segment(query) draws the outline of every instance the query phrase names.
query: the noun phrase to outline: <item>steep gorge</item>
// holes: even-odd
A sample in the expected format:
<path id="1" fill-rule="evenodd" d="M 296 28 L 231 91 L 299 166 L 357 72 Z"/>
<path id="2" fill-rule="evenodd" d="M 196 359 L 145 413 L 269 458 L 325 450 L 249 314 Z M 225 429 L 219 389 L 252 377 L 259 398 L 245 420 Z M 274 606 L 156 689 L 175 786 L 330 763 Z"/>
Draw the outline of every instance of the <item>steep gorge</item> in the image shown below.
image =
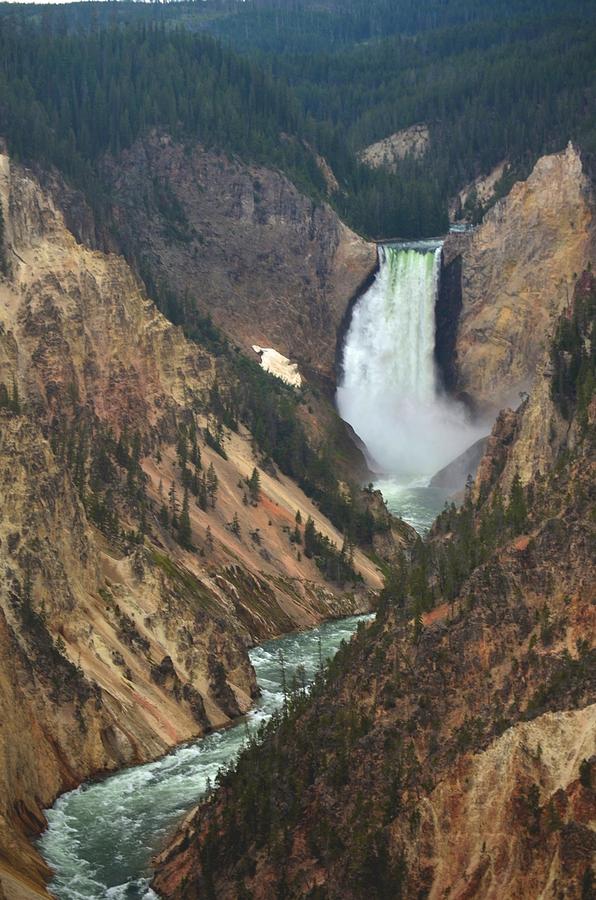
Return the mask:
<path id="1" fill-rule="evenodd" d="M 353 590 L 331 585 L 292 540 L 296 510 L 339 548 L 344 538 L 297 486 L 274 465 L 260 468 L 261 498 L 245 502 L 251 471 L 263 461 L 247 428 L 223 429 L 225 457 L 200 437 L 202 468 L 213 465 L 220 481 L 216 508 L 201 509 L 192 499 L 189 513 L 194 549 L 181 547 L 157 515 L 173 483 L 180 502 L 185 493 L 178 449 L 180 431 L 216 429 L 210 400 L 215 390 L 228 390 L 226 362 L 188 340 L 158 312 L 123 258 L 78 244 L 58 208 L 62 206 L 79 238 L 94 224 L 71 207 L 62 183 L 46 177 L 46 192 L 31 174 L 2 155 L 0 178 L 9 273 L 1 282 L 0 383 L 19 396 L 15 407 L 0 410 L 3 483 L 1 522 L 3 668 L 0 676 L 4 722 L 1 768 L 0 855 L 40 886 L 48 873 L 25 839 L 43 826 L 43 809 L 59 792 L 96 773 L 155 757 L 176 743 L 228 722 L 250 705 L 256 686 L 246 650 L 252 642 L 327 618 L 366 609 L 381 580 L 376 567 L 356 548 L 353 562 L 365 581 Z M 198 304 L 246 351 L 255 338 L 298 359 L 314 383 L 332 379 L 336 335 L 350 297 L 374 267 L 374 249 L 349 232 L 327 208 L 304 200 L 280 174 L 247 168 L 196 148 L 188 155 L 165 138 L 155 138 L 130 150 L 130 167 L 115 173 L 114 216 L 130 256 L 157 290 Z M 537 236 L 578 213 L 544 243 L 546 272 L 582 264 L 592 241 L 590 191 L 572 150 L 537 166 L 560 174 L 563 187 L 547 203 L 548 177 L 533 175 L 501 209 L 501 234 L 488 221 L 473 235 L 447 239 L 447 262 L 457 248 L 463 277 L 462 315 L 456 337 L 458 388 L 482 409 L 492 408 L 487 398 L 509 397 L 538 368 L 531 404 L 500 421 L 479 475 L 492 485 L 496 470 L 506 493 L 518 472 L 527 485 L 539 471 L 545 478 L 562 448 L 581 449 L 550 399 L 549 359 L 537 336 L 553 330 L 548 311 L 560 308 L 563 287 L 523 296 L 521 329 L 516 315 L 496 321 L 480 285 L 488 270 L 498 305 L 506 308 L 531 267 L 532 253 L 512 268 L 501 266 L 503 255 L 532 224 Z M 115 448 L 124 435 L 129 460 L 112 484 L 123 537 L 114 538 L 91 517 L 76 458 L 90 459 L 86 443 Z M 410 531 L 390 521 L 378 496 L 364 500 L 384 524 L 372 543 L 387 559 L 414 542 Z M 338 423 L 313 397 L 314 413 L 302 402 L 297 413 L 322 445 Z M 144 487 L 151 512 L 143 541 L 139 545 L 137 493 Z M 231 291 L 228 251 L 238 263 L 236 287 Z M 566 732 L 569 740 L 588 727 L 583 718 Z M 477 250 L 492 226 L 493 239 L 484 255 Z M 490 345 L 477 370 L 473 355 Z M 587 557 L 581 541 L 573 562 Z M 214 228 L 203 246 L 202 226 Z M 538 572 L 536 597 L 546 576 Z M 572 647 L 575 630 L 564 638 Z"/>
<path id="2" fill-rule="evenodd" d="M 142 762 L 170 769 L 172 746 L 193 739 L 195 757 L 222 736 L 194 740 L 246 713 L 258 693 L 248 648 L 274 635 L 380 605 L 377 621 L 344 650 L 311 691 L 279 666 L 280 731 L 249 747 L 237 773 L 221 772 L 218 793 L 192 777 L 181 791 L 209 795 L 161 857 L 157 881 L 164 896 L 370 898 L 544 896 L 546 900 L 585 900 L 593 891 L 595 799 L 593 592 L 594 280 L 586 265 L 595 256 L 594 193 L 576 148 L 544 158 L 469 234 L 448 237 L 437 305 L 438 253 L 410 334 L 386 327 L 383 353 L 410 366 L 389 388 L 381 366 L 374 391 L 358 376 L 362 408 L 382 410 L 378 441 L 383 450 L 400 435 L 416 472 L 431 442 L 448 459 L 454 452 L 434 418 L 404 415 L 403 395 L 436 411 L 443 387 L 482 421 L 497 419 L 473 486 L 443 510 L 424 542 L 390 514 L 379 491 L 358 485 L 371 477 L 358 444 L 332 407 L 338 357 L 359 297 L 376 272 L 376 248 L 346 227 L 330 206 L 368 235 L 428 235 L 447 228 L 446 197 L 470 182 L 459 197 L 473 221 L 499 176 L 475 177 L 508 157 L 500 192 L 514 169 L 572 137 L 596 148 L 592 119 L 594 37 L 588 0 L 521 10 L 518 3 L 392 4 L 280 4 L 102 4 L 1 10 L 0 120 L 16 163 L 0 154 L 0 900 L 46 895 L 47 868 L 29 842 L 44 826 L 44 807 L 86 778 L 134 766 L 96 789 L 115 800 L 153 776 Z M 60 883 L 81 897 L 131 893 L 118 875 L 86 887 L 78 878 L 88 833 L 125 859 L 124 830 L 146 837 L 139 895 L 146 891 L 147 860 L 184 803 L 151 814 L 182 782 L 165 779 L 111 829 L 112 809 L 62 822 L 62 837 L 76 849 Z M 255 345 L 272 349 L 301 373 L 298 391 L 268 377 L 256 363 Z M 393 132 L 371 147 L 372 169 L 359 164 L 353 150 Z M 322 667 L 323 647 L 311 641 L 312 673 Z M 462 481 L 473 454 L 458 458 Z M 203 33 L 211 28 L 226 36 L 222 44 Z"/>
<path id="3" fill-rule="evenodd" d="M 0 696 L 3 724 L 0 749 L 0 861 L 40 888 L 49 873 L 26 839 L 43 827 L 43 809 L 60 793 L 94 774 L 153 758 L 177 743 L 222 725 L 249 707 L 256 689 L 247 649 L 255 641 L 334 616 L 367 609 L 381 582 L 376 566 L 356 547 L 352 564 L 363 576 L 359 585 L 333 585 L 292 539 L 297 511 L 340 551 L 344 538 L 294 482 L 271 463 L 261 470 L 258 497 L 247 500 L 250 472 L 263 461 L 247 428 L 225 429 L 209 444 L 202 435 L 219 428 L 210 406 L 212 391 L 225 388 L 226 369 L 210 352 L 189 341 L 158 312 L 123 259 L 77 243 L 50 193 L 44 192 L 32 173 L 0 156 L 0 190 L 5 226 L 3 253 L 9 265 L 0 286 L 0 448 L 2 478 L 0 512 L 0 637 Z M 192 546 L 182 546 L 162 520 L 160 508 L 180 516 L 186 475 L 180 458 L 180 436 L 198 435 L 197 478 L 211 466 L 217 475 L 217 500 L 202 508 L 191 493 L 188 513 Z M 0 869 L 0 881 L 9 897 L 13 878 Z"/>
<path id="4" fill-rule="evenodd" d="M 316 202 L 304 195 L 280 172 L 260 166 L 251 166 L 196 145 L 183 146 L 165 135 L 153 134 L 104 165 L 104 177 L 110 186 L 111 212 L 123 248 L 155 286 L 157 291 L 173 292 L 188 309 L 211 315 L 215 323 L 247 353 L 253 346 L 270 347 L 299 362 L 301 368 L 332 381 L 337 333 L 349 300 L 376 265 L 376 249 L 345 226 L 326 202 Z"/>

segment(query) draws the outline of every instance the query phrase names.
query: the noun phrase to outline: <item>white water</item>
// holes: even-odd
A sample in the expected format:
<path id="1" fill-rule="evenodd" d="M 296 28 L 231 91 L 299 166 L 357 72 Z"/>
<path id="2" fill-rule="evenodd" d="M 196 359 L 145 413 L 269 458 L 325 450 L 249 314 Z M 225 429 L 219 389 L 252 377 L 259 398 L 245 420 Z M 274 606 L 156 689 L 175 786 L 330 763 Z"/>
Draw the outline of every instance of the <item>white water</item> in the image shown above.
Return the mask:
<path id="1" fill-rule="evenodd" d="M 56 873 L 50 885 L 51 892 L 61 900 L 153 900 L 157 895 L 149 888 L 152 858 L 164 844 L 179 820 L 197 801 L 207 786 L 207 779 L 214 780 L 219 769 L 234 760 L 245 741 L 248 733 L 270 718 L 283 702 L 281 676 L 278 653 L 283 650 L 288 683 L 299 666 L 303 666 L 308 681 L 313 680 L 322 658 L 327 659 L 334 655 L 343 640 L 349 640 L 359 622 L 372 617 L 352 617 L 322 625 L 318 628 L 261 645 L 249 653 L 263 694 L 256 708 L 246 719 L 230 728 L 179 748 L 164 758 L 151 763 L 122 771 L 100 782 L 88 784 L 62 796 L 46 814 L 50 826 L 38 842 L 38 848 Z"/>
<path id="2" fill-rule="evenodd" d="M 365 443 L 378 471 L 385 474 L 379 483 L 391 511 L 400 514 L 420 531 L 424 531 L 444 504 L 444 492 L 426 487 L 428 477 L 477 439 L 483 431 L 470 427 L 461 408 L 447 402 L 439 393 L 434 367 L 434 312 L 440 265 L 439 242 L 380 248 L 380 269 L 374 284 L 358 302 L 346 340 L 343 381 L 338 391 L 338 405 L 343 418 L 350 422 Z M 248 733 L 270 717 L 283 701 L 277 651 L 283 649 L 288 677 L 302 664 L 310 681 L 319 665 L 319 637 L 324 658 L 334 655 L 342 639 L 349 638 L 359 621 L 353 617 L 255 648 L 250 654 L 263 694 L 258 706 L 245 722 L 180 748 L 154 763 L 125 770 L 100 782 L 86 785 L 61 797 L 47 814 L 49 827 L 38 843 L 40 851 L 57 873 L 50 886 L 58 900 L 150 900 L 156 896 L 149 888 L 152 856 L 162 847 L 178 821 L 198 799 L 221 766 L 235 759 Z"/>
<path id="3" fill-rule="evenodd" d="M 463 406 L 449 399 L 441 392 L 435 368 L 435 307 L 439 285 L 442 241 L 419 242 L 379 246 L 379 271 L 369 290 L 356 302 L 343 353 L 343 377 L 337 392 L 337 405 L 342 418 L 350 423 L 366 447 L 371 468 L 383 478 L 378 487 L 391 495 L 390 509 L 408 519 L 408 512 L 400 503 L 410 504 L 416 492 L 424 491 L 429 478 L 463 451 L 487 430 L 484 425 L 472 424 Z M 428 511 L 424 510 L 421 517 L 416 513 L 408 520 L 421 531 L 428 522 Z M 427 497 L 436 514 L 443 505 L 444 497 Z"/>
<path id="4" fill-rule="evenodd" d="M 404 245 L 379 246 L 379 270 L 372 286 L 359 300 L 354 309 L 343 352 L 343 377 L 337 393 L 338 408 L 342 417 L 351 424 L 367 448 L 373 467 L 378 471 L 393 476 L 409 477 L 430 476 L 468 447 L 484 431 L 469 423 L 463 406 L 447 399 L 439 390 L 434 361 L 435 333 L 435 306 L 439 282 L 441 251 L 441 242 L 418 242 Z"/>

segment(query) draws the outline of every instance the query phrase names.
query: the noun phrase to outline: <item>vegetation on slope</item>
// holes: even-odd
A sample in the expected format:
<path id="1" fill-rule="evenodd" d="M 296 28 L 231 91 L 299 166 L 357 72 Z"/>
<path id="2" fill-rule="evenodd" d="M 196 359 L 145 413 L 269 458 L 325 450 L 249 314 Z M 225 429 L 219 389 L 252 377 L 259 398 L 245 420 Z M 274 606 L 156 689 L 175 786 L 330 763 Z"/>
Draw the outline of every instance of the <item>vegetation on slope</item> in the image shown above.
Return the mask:
<path id="1" fill-rule="evenodd" d="M 563 416 L 569 421 L 576 415 L 582 427 L 586 427 L 589 407 L 595 391 L 596 367 L 596 341 L 594 337 L 596 314 L 596 283 L 591 273 L 587 271 L 579 282 L 574 303 L 568 315 L 561 316 L 553 343 L 551 355 L 553 368 L 552 385 L 552 396 Z"/>
<path id="2" fill-rule="evenodd" d="M 345 536 L 348 546 L 358 545 L 370 550 L 375 535 L 388 529 L 387 523 L 374 515 L 363 500 L 359 486 L 343 484 L 338 476 L 338 449 L 333 443 L 316 446 L 300 419 L 300 406 L 308 405 L 309 387 L 298 391 L 268 373 L 256 362 L 236 352 L 210 318 L 201 314 L 192 302 L 154 284 L 148 275 L 145 279 L 162 312 L 173 322 L 183 328 L 185 335 L 218 357 L 221 375 L 205 400 L 205 410 L 214 416 L 216 422 L 215 431 L 220 433 L 224 427 L 236 432 L 242 424 L 251 432 L 254 447 L 260 455 L 262 467 L 268 468 L 273 462 L 284 473 L 296 481 L 305 493 L 317 503 L 321 511 Z"/>
<path id="3" fill-rule="evenodd" d="M 433 884 L 432 837 L 428 808 L 433 790 L 454 773 L 457 781 L 465 753 L 480 753 L 508 729 L 554 710 L 581 709 L 594 699 L 595 652 L 589 637 L 589 584 L 593 569 L 593 488 L 589 463 L 594 447 L 593 385 L 586 402 L 592 409 L 590 426 L 578 424 L 574 448 L 564 448 L 548 475 L 524 488 L 516 477 L 507 502 L 501 498 L 498 478 L 477 504 L 469 493 L 462 510 L 447 509 L 438 521 L 427 545 L 422 545 L 389 579 L 377 620 L 335 657 L 309 694 L 297 683 L 283 710 L 241 756 L 236 767 L 218 776 L 219 790 L 205 801 L 187 829 L 186 841 L 165 852 L 156 884 L 168 897 L 217 896 L 224 890 L 237 897 L 257 895 L 264 885 L 278 896 L 410 898 L 428 892 Z M 574 839 L 590 845 L 589 821 L 571 807 L 543 803 L 541 787 L 519 775 L 520 781 L 498 786 L 511 791 L 512 839 L 536 860 L 537 846 L 546 859 L 538 878 L 549 872 L 551 853 L 563 860 L 561 875 L 573 896 L 589 897 L 593 876 L 587 855 L 570 851 Z M 580 280 L 572 319 L 577 342 L 591 360 L 593 316 L 585 315 L 587 299 L 595 283 Z M 586 810 L 594 801 L 587 760 L 574 775 Z M 470 883 L 482 896 L 482 879 L 492 868 L 485 864 Z M 568 379 L 568 390 L 577 393 L 580 365 Z M 441 600 L 448 601 L 426 618 L 421 612 Z M 523 884 L 525 867 L 508 871 Z"/>
<path id="4" fill-rule="evenodd" d="M 338 7 L 305 2 L 288 7 L 278 2 L 241 4 L 235 15 L 214 19 L 208 26 L 251 57 L 257 50 L 275 75 L 292 85 L 306 112 L 338 139 L 338 130 L 344 144 L 344 160 L 328 149 L 330 159 L 349 184 L 349 195 L 337 201 L 344 216 L 369 234 L 407 234 L 441 232 L 442 223 L 436 212 L 459 187 L 507 159 L 518 174 L 528 170 L 539 155 L 562 148 L 570 138 L 593 152 L 596 148 L 596 133 L 586 113 L 595 91 L 593 64 L 596 30 L 593 8 L 582 0 L 570 4 L 555 0 L 543 3 L 498 2 L 416 3 L 365 2 L 353 0 Z M 422 121 L 430 125 L 430 147 L 421 160 L 404 160 L 395 175 L 370 174 L 345 151 L 355 151 L 398 130 Z"/>
<path id="5" fill-rule="evenodd" d="M 79 34 L 48 33 L 27 25 L 15 28 L 13 22 L 2 20 L 0 24 L 0 109 L 10 150 L 17 158 L 55 165 L 90 191 L 96 185 L 94 163 L 106 152 L 117 154 L 148 129 L 159 126 L 176 136 L 191 137 L 208 146 L 284 168 L 296 182 L 315 190 L 323 188 L 322 178 L 311 154 L 298 140 L 280 140 L 280 133 L 295 135 L 304 121 L 298 105 L 287 88 L 272 79 L 257 66 L 222 48 L 213 38 L 180 30 L 166 31 L 158 23 Z"/>

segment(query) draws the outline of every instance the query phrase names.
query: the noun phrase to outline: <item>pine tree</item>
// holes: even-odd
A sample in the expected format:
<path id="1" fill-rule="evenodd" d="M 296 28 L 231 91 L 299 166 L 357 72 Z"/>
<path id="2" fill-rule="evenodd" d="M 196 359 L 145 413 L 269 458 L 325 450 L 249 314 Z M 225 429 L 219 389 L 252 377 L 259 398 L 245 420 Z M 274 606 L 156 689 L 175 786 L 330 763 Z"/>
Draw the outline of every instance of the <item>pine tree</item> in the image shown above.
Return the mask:
<path id="1" fill-rule="evenodd" d="M 139 543 L 143 543 L 143 537 L 147 532 L 147 515 L 146 504 L 145 500 L 142 500 L 139 505 L 139 518 L 138 535 Z"/>
<path id="2" fill-rule="evenodd" d="M 254 467 L 251 475 L 248 480 L 248 484 L 250 496 L 252 501 L 256 503 L 260 500 L 260 478 L 259 473 L 256 467 Z"/>
<path id="3" fill-rule="evenodd" d="M 178 512 L 179 506 L 177 498 L 175 482 L 173 480 L 168 493 L 172 528 L 178 528 Z"/>
<path id="4" fill-rule="evenodd" d="M 215 508 L 216 498 L 218 487 L 218 480 L 213 463 L 210 463 L 207 473 L 206 480 L 206 487 L 211 503 L 212 508 Z"/>
<path id="5" fill-rule="evenodd" d="M 12 393 L 11 402 L 10 406 L 12 411 L 17 414 L 20 414 L 21 410 L 21 406 L 20 401 L 18 387 L 16 380 L 13 377 Z"/>
<path id="6" fill-rule="evenodd" d="M 189 485 L 190 489 L 194 496 L 198 497 L 200 492 L 200 487 L 201 483 L 198 472 L 196 469 L 189 480 Z"/>
<path id="7" fill-rule="evenodd" d="M 203 511 L 207 511 L 208 507 L 208 490 L 206 476 L 204 471 L 200 481 L 198 496 L 198 505 Z"/>
<path id="8" fill-rule="evenodd" d="M 188 461 L 188 447 L 187 438 L 185 430 L 181 427 L 178 437 L 176 449 L 179 466 L 184 472 Z"/>
<path id="9" fill-rule="evenodd" d="M 166 503 L 162 503 L 159 514 L 159 521 L 163 528 L 167 528 L 169 524 L 169 517 L 168 510 L 165 504 Z"/>
<path id="10" fill-rule="evenodd" d="M 134 468 L 138 468 L 140 466 L 140 462 L 142 455 L 142 442 L 140 433 L 136 430 L 132 438 L 131 449 L 131 457 Z"/>
<path id="11" fill-rule="evenodd" d="M 312 558 L 315 554 L 317 550 L 317 535 L 313 519 L 309 516 L 306 523 L 304 531 L 304 553 L 307 558 Z"/>
<path id="12" fill-rule="evenodd" d="M 192 443 L 191 447 L 190 458 L 192 462 L 197 470 L 202 470 L 202 461 L 200 449 L 197 442 L 196 429 L 193 433 Z"/>
<path id="13" fill-rule="evenodd" d="M 524 490 L 517 470 L 512 482 L 507 513 L 508 522 L 514 534 L 519 534 L 524 530 L 527 520 L 527 509 Z"/>
<path id="14" fill-rule="evenodd" d="M 412 638 L 414 643 L 417 644 L 422 634 L 424 628 L 422 616 L 422 604 L 416 601 L 414 611 L 414 626 Z"/>
<path id="15" fill-rule="evenodd" d="M 185 488 L 184 493 L 182 508 L 179 519 L 178 528 L 178 541 L 184 548 L 189 549 L 192 547 L 192 531 L 189 513 L 189 495 L 188 488 Z"/>
<path id="16" fill-rule="evenodd" d="M 128 436 L 125 428 L 120 436 L 116 446 L 115 455 L 117 463 L 123 468 L 129 465 Z"/>

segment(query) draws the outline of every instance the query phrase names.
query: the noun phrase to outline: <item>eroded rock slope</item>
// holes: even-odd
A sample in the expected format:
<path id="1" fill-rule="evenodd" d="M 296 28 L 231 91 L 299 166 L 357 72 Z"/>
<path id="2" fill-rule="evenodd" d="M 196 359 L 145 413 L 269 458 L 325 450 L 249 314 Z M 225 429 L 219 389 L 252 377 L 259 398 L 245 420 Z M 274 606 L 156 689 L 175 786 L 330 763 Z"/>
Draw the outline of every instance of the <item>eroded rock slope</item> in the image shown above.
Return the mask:
<path id="1" fill-rule="evenodd" d="M 0 880 L 9 896 L 15 876 L 40 890 L 48 873 L 27 839 L 43 828 L 43 810 L 57 795 L 91 775 L 155 757 L 176 743 L 222 725 L 249 707 L 257 689 L 246 649 L 257 640 L 367 607 L 381 580 L 375 565 L 356 547 L 351 558 L 362 580 L 340 586 L 325 580 L 314 555 L 301 552 L 305 524 L 311 516 L 320 540 L 341 549 L 344 537 L 292 480 L 259 453 L 253 435 L 239 422 L 230 429 L 221 422 L 221 395 L 233 390 L 225 366 L 206 350 L 188 340 L 159 313 L 122 257 L 89 249 L 75 240 L 51 197 L 28 171 L 0 156 L 0 197 L 4 214 L 3 275 L 0 281 L 0 842 Z"/>
<path id="2" fill-rule="evenodd" d="M 302 195 L 282 173 L 257 166 L 249 166 L 196 146 L 185 148 L 165 136 L 156 135 L 136 144 L 104 169 L 113 197 L 112 214 L 127 254 L 156 285 L 156 292 L 171 290 L 188 305 L 208 315 L 249 354 L 253 345 L 272 348 L 318 374 L 332 379 L 338 329 L 351 297 L 376 265 L 376 248 L 349 230 L 325 202 L 316 202 Z"/>

